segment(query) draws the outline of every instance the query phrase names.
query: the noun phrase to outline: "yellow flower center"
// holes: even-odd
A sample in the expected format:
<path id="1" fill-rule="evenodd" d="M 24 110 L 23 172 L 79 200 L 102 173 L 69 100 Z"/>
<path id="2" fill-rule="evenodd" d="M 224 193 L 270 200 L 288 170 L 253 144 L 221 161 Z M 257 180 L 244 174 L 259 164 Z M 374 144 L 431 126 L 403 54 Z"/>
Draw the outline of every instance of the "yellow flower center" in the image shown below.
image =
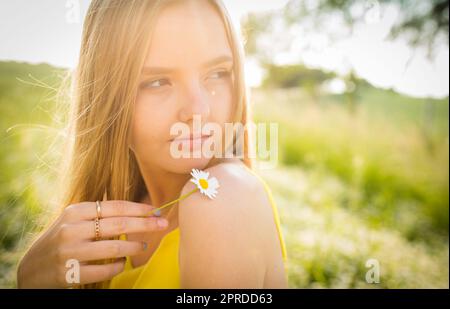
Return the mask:
<path id="1" fill-rule="evenodd" d="M 203 179 L 201 179 L 200 178 L 199 183 L 202 188 L 202 189 L 206 189 L 208 188 L 208 184 L 207 180 Z"/>

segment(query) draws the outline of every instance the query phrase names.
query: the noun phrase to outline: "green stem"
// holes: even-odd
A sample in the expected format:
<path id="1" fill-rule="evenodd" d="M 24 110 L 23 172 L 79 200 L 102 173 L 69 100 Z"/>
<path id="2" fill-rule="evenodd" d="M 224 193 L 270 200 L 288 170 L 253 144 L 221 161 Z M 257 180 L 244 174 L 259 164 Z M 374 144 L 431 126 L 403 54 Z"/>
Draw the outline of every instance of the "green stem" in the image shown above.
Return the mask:
<path id="1" fill-rule="evenodd" d="M 160 210 L 164 208 L 174 204 L 179 201 L 186 198 L 198 190 L 198 188 L 196 188 L 191 191 L 181 196 L 177 199 L 168 203 L 167 203 L 162 206 L 158 208 L 156 208 L 151 211 L 152 213 L 158 210 Z"/>

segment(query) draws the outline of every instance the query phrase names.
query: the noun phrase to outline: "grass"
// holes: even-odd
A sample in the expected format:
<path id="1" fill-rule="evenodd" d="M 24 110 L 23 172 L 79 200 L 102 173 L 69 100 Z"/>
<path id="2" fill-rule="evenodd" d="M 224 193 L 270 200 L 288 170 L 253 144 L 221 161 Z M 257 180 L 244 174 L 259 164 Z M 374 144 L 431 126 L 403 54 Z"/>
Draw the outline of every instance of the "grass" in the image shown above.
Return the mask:
<path id="1" fill-rule="evenodd" d="M 391 227 L 402 231 L 407 238 L 412 240 L 418 238 L 426 239 L 436 236 L 448 237 L 448 103 L 444 101 L 432 102 L 441 109 L 438 114 L 440 118 L 430 128 L 431 133 L 425 132 L 417 123 L 418 117 L 404 105 L 405 113 L 402 120 L 395 121 L 394 114 L 385 106 L 386 117 L 373 112 L 373 104 L 361 104 L 355 113 L 350 113 L 338 102 L 329 101 L 319 105 L 310 103 L 301 92 L 279 93 L 274 91 L 254 93 L 255 114 L 257 121 L 275 121 L 279 123 L 280 155 L 285 166 L 298 166 L 306 169 L 319 170 L 323 173 L 338 176 L 351 190 L 351 194 L 343 197 L 339 204 L 349 209 L 356 211 L 371 224 Z M 411 98 L 412 108 L 417 109 L 417 101 Z M 396 95 L 392 95 L 391 104 L 396 105 Z M 369 92 L 367 102 L 372 98 L 373 94 Z M 447 127 L 441 124 L 447 122 Z"/>
<path id="2" fill-rule="evenodd" d="M 320 103 L 314 103 L 300 90 L 259 90 L 253 91 L 254 116 L 257 121 L 277 122 L 279 126 L 279 149 L 281 161 L 277 169 L 260 171 L 272 189 L 279 207 L 289 255 L 289 283 L 291 287 L 365 288 L 370 287 L 393 288 L 449 288 L 448 247 L 448 100 L 425 101 L 404 97 L 389 91 L 366 88 L 355 111 L 349 111 L 339 96 L 322 97 Z M 373 285 L 366 282 L 365 275 L 368 270 L 365 263 L 372 258 L 379 261 L 381 273 L 380 283 Z M 427 115 L 430 103 L 434 112 L 433 117 Z"/>
<path id="3" fill-rule="evenodd" d="M 49 88 L 58 84 L 59 78 L 62 71 L 45 64 L 35 65 L 11 62 L 0 62 L 0 210 L 0 287 L 15 287 L 15 270 L 17 262 L 23 251 L 22 247 L 30 236 L 31 232 L 37 228 L 42 216 L 49 210 L 50 200 L 48 196 L 52 196 L 52 182 L 54 174 L 48 164 L 54 159 L 55 153 L 48 150 L 54 136 L 55 91 Z"/>
<path id="4" fill-rule="evenodd" d="M 289 286 L 293 288 L 448 288 L 448 243 L 442 241 L 436 242 L 432 245 L 421 242 L 410 242 L 398 231 L 384 227 L 374 228 L 363 218 L 354 212 L 341 206 L 339 202 L 341 196 L 351 194 L 348 187 L 338 178 L 315 171 L 306 171 L 300 168 L 280 167 L 273 170 L 259 171 L 271 188 L 278 206 L 288 253 Z M 365 279 L 368 268 L 366 262 L 375 258 L 380 264 L 380 284 L 368 284 Z"/>

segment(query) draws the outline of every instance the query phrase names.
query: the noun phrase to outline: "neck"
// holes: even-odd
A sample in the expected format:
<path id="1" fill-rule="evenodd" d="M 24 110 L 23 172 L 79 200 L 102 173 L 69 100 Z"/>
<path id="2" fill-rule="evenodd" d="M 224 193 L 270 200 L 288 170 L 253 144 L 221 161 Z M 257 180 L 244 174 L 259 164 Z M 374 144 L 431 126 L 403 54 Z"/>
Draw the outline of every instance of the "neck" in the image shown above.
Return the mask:
<path id="1" fill-rule="evenodd" d="M 190 176 L 189 174 L 178 174 L 169 172 L 164 170 L 155 169 L 147 170 L 141 167 L 141 171 L 148 194 L 144 201 L 155 207 L 159 207 L 178 198 L 184 184 L 189 180 Z M 173 208 L 177 207 L 177 203 L 161 210 L 161 215 L 163 216 Z M 177 210 L 170 213 L 171 217 L 177 214 Z"/>

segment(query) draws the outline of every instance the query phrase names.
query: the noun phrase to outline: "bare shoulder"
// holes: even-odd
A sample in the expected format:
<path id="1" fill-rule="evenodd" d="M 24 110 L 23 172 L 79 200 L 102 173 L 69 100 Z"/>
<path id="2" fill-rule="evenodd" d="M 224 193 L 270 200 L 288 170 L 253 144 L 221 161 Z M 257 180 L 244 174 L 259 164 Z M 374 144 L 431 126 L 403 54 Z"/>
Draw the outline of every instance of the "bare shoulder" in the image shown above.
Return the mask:
<path id="1" fill-rule="evenodd" d="M 268 261 L 267 254 L 267 237 L 273 237 L 273 218 L 270 204 L 262 182 L 245 167 L 238 163 L 222 163 L 206 170 L 210 177 L 216 177 L 220 186 L 216 197 L 212 200 L 198 192 L 181 201 L 179 207 L 180 247 L 180 268 L 182 279 L 186 287 L 252 287 L 257 288 L 263 286 Z M 194 183 L 187 182 L 183 189 L 182 194 L 192 191 L 195 187 Z M 204 267 L 207 263 L 209 271 L 205 273 Z"/>
<path id="2" fill-rule="evenodd" d="M 179 213 L 180 224 L 187 224 L 198 223 L 197 220 L 208 221 L 208 225 L 213 225 L 217 228 L 224 227 L 226 222 L 233 226 L 247 229 L 254 228 L 259 228 L 258 223 L 263 223 L 264 213 L 271 214 L 270 209 L 270 204 L 267 198 L 266 193 L 262 184 L 258 178 L 247 170 L 246 167 L 238 163 L 222 163 L 204 170 L 209 173 L 209 177 L 215 177 L 219 183 L 218 193 L 214 199 L 210 199 L 199 193 L 195 193 L 188 198 L 180 202 Z M 182 195 L 192 191 L 196 186 L 191 182 L 187 182 L 182 191 Z"/>

